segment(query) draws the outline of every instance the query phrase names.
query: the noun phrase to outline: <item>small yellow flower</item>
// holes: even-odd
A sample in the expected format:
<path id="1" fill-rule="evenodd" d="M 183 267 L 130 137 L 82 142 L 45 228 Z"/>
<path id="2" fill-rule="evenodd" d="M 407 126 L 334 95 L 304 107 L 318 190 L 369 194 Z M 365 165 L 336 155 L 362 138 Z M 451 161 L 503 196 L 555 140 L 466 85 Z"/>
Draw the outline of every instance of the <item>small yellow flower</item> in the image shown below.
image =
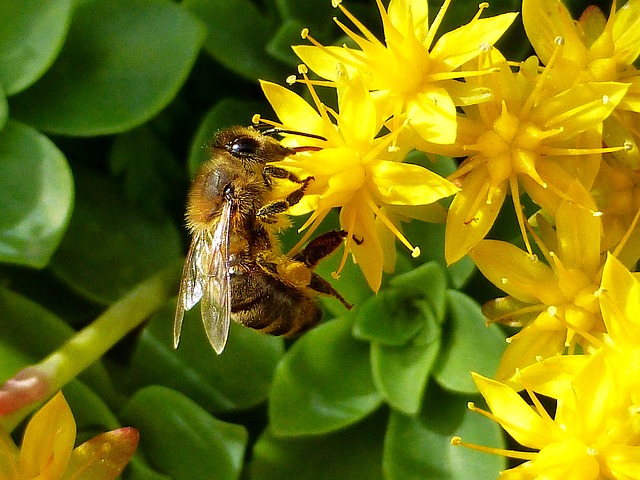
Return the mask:
<path id="1" fill-rule="evenodd" d="M 411 245 L 399 230 L 399 220 L 406 218 L 421 218 L 433 203 L 456 192 L 457 187 L 436 174 L 420 166 L 397 161 L 397 152 L 390 152 L 388 148 L 397 135 L 398 130 L 379 136 L 384 119 L 371 95 L 366 89 L 359 75 L 351 77 L 344 70 L 337 80 L 339 112 L 334 112 L 320 102 L 311 84 L 304 78 L 316 105 L 316 110 L 290 90 L 269 82 L 261 82 L 263 91 L 283 124 L 283 128 L 323 136 L 327 141 L 304 138 L 305 143 L 317 146 L 318 151 L 308 151 L 275 164 L 293 171 L 301 176 L 311 176 L 315 179 L 310 183 L 302 202 L 291 210 L 292 214 L 312 213 L 302 229 L 309 227 L 300 244 L 308 238 L 332 208 L 339 207 L 341 228 L 348 232 L 345 250 L 339 272 L 350 250 L 362 270 L 372 290 L 377 291 L 380 287 L 383 268 L 392 270 L 395 258 L 394 235 L 417 256 L 419 250 Z M 297 141 L 292 137 L 283 142 Z"/>
<path id="2" fill-rule="evenodd" d="M 550 85 L 561 90 L 580 82 L 620 82 L 631 84 L 628 92 L 616 107 L 616 113 L 604 121 L 603 135 L 604 143 L 610 146 L 626 143 L 630 148 L 613 154 L 618 160 L 635 169 L 640 168 L 640 153 L 637 145 L 640 139 L 638 129 L 640 118 L 640 74 L 633 64 L 640 53 L 640 1 L 631 0 L 616 11 L 616 1 L 612 1 L 611 14 L 607 19 L 597 7 L 589 7 L 576 23 L 561 0 L 524 0 L 522 7 L 523 22 L 528 38 L 542 62 L 547 65 L 554 54 L 556 38 L 563 37 L 564 45 L 562 55 L 555 60 L 560 68 L 551 73 Z"/>
<path id="3" fill-rule="evenodd" d="M 74 418 L 62 393 L 58 393 L 32 417 L 26 428 L 21 448 L 17 447 L 9 435 L 0 431 L 0 480 L 24 480 L 31 479 L 54 480 L 63 479 L 86 480 L 103 480 L 116 478 L 124 468 L 138 445 L 138 431 L 132 428 L 121 428 L 97 436 L 74 449 L 76 426 Z"/>
<path id="4" fill-rule="evenodd" d="M 367 89 L 376 92 L 376 98 L 386 105 L 385 116 L 393 116 L 392 124 L 394 128 L 406 120 L 424 140 L 441 144 L 451 143 L 455 140 L 456 124 L 456 106 L 484 101 L 490 93 L 471 88 L 464 83 L 454 80 L 479 73 L 458 71 L 459 67 L 477 56 L 483 48 L 488 48 L 500 38 L 516 17 L 517 13 L 508 13 L 485 19 L 479 19 L 481 11 L 489 5 L 483 2 L 478 13 L 468 24 L 442 35 L 433 45 L 438 29 L 451 0 L 445 0 L 433 23 L 428 25 L 428 2 L 424 0 L 391 0 L 386 11 L 380 0 L 376 0 L 383 24 L 385 41 L 381 42 L 338 1 L 334 2 L 359 30 L 358 34 L 336 19 L 336 23 L 359 46 L 360 50 L 343 47 L 324 47 L 303 31 L 303 37 L 312 41 L 315 45 L 294 47 L 295 52 L 309 68 L 321 77 L 336 82 L 336 63 L 342 63 L 349 72 L 361 72 Z"/>
<path id="5" fill-rule="evenodd" d="M 567 396 L 559 400 L 554 419 L 549 415 L 532 391 L 528 390 L 534 406 L 528 405 L 518 393 L 502 383 L 474 374 L 474 380 L 492 413 L 481 410 L 470 404 L 471 409 L 497 422 L 520 444 L 536 451 L 519 451 L 498 449 L 464 443 L 458 436 L 451 440 L 453 444 L 527 461 L 517 467 L 501 472 L 499 479 L 504 480 L 526 479 L 565 480 L 598 480 L 611 479 L 628 480 L 640 478 L 640 434 L 632 427 L 637 424 L 640 409 L 631 401 L 628 390 L 616 382 L 616 378 L 602 355 L 593 355 L 571 384 L 572 388 Z"/>
<path id="6" fill-rule="evenodd" d="M 510 338 L 510 342 L 502 357 L 496 378 L 503 381 L 509 379 L 520 369 L 544 359 L 561 353 L 568 347 L 571 354 L 578 343 L 587 349 L 593 346 L 593 335 L 602 333 L 604 329 L 598 300 L 599 296 L 602 260 L 600 248 L 601 228 L 600 217 L 592 215 L 591 210 L 594 206 L 588 194 L 576 181 L 568 191 L 568 195 L 579 200 L 579 205 L 567 200 L 562 202 L 556 213 L 556 231 L 539 217 L 541 234 L 546 240 L 538 243 L 550 266 L 543 263 L 537 258 L 509 243 L 492 240 L 483 240 L 470 250 L 470 255 L 480 270 L 490 281 L 510 295 L 507 299 L 497 299 L 483 308 L 483 312 L 490 320 L 523 326 L 522 330 Z"/>
<path id="7" fill-rule="evenodd" d="M 522 235 L 528 251 L 532 252 L 527 238 L 525 221 L 520 202 L 520 190 L 521 186 L 538 205 L 553 215 L 562 199 L 567 198 L 567 190 L 576 177 L 589 189 L 598 169 L 601 153 L 622 148 L 601 149 L 601 137 L 598 129 L 625 95 L 628 85 L 611 82 L 594 82 L 577 84 L 560 93 L 550 94 L 545 88 L 551 66 L 547 66 L 543 72 L 538 71 L 537 61 L 533 58 L 522 64 L 515 75 L 501 54 L 494 49 L 479 58 L 481 68 L 493 68 L 492 73 L 467 81 L 493 89 L 494 93 L 491 101 L 463 108 L 465 115 L 458 123 L 458 138 L 453 146 L 468 157 L 449 178 L 462 186 L 450 207 L 446 228 L 445 257 L 450 264 L 463 257 L 471 247 L 485 236 L 492 226 L 510 189 Z M 556 54 L 564 48 L 560 40 L 556 45 Z"/>

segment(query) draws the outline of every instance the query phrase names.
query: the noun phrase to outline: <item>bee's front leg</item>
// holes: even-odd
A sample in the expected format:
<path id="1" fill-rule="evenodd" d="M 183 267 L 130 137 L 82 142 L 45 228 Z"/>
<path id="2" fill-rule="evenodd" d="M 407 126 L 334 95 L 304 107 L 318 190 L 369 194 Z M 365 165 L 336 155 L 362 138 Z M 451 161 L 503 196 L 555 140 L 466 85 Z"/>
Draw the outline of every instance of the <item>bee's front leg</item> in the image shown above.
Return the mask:
<path id="1" fill-rule="evenodd" d="M 257 217 L 266 222 L 272 222 L 271 217 L 284 212 L 290 207 L 298 203 L 302 198 L 308 185 L 313 179 L 313 177 L 308 177 L 303 180 L 299 180 L 296 182 L 301 184 L 300 188 L 292 192 L 283 200 L 275 201 L 262 206 L 256 213 Z"/>

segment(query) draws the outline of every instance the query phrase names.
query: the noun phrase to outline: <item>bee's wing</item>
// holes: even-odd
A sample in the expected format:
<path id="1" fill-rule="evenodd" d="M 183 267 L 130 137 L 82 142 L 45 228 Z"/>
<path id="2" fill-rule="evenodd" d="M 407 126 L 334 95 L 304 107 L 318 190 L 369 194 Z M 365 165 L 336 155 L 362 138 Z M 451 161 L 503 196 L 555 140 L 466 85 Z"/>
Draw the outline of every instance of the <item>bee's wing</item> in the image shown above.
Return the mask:
<path id="1" fill-rule="evenodd" d="M 194 234 L 185 262 L 183 269 L 182 279 L 180 284 L 174 321 L 174 348 L 178 348 L 182 326 L 185 311 L 190 310 L 201 298 L 203 294 L 203 284 L 202 259 L 206 257 L 207 251 L 210 251 L 211 243 L 206 232 L 202 231 Z"/>
<path id="2" fill-rule="evenodd" d="M 220 354 L 224 349 L 227 341 L 231 317 L 231 295 L 229 257 L 229 246 L 231 215 L 233 204 L 229 199 L 222 208 L 220 218 L 213 235 L 211 255 L 206 259 L 207 263 L 205 267 L 206 275 L 204 279 L 201 306 L 202 318 L 208 338 L 216 353 Z"/>

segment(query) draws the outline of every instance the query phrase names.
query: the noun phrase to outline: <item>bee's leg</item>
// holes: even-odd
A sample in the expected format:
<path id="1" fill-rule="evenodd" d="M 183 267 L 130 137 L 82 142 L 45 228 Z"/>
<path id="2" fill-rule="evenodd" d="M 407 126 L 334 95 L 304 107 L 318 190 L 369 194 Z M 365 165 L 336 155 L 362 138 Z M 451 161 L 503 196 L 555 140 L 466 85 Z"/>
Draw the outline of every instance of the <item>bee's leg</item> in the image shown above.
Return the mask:
<path id="1" fill-rule="evenodd" d="M 300 179 L 297 175 L 283 168 L 278 167 L 271 165 L 266 165 L 263 169 L 263 177 L 265 178 L 265 182 L 269 185 L 271 184 L 271 178 L 280 179 L 285 179 L 290 181 L 294 183 L 302 184 L 309 181 L 308 179 L 313 177 L 308 177 L 304 179 Z"/>
<path id="2" fill-rule="evenodd" d="M 293 260 L 299 261 L 312 268 L 316 266 L 318 262 L 336 250 L 342 243 L 347 234 L 347 232 L 343 230 L 333 230 L 323 234 L 309 242 L 304 249 L 294 256 Z"/>
<path id="3" fill-rule="evenodd" d="M 311 281 L 308 287 L 315 291 L 326 295 L 331 296 L 339 300 L 349 311 L 352 307 L 352 305 L 344 299 L 340 293 L 327 281 L 315 272 L 311 272 Z"/>
<path id="4" fill-rule="evenodd" d="M 308 177 L 303 180 L 296 182 L 301 184 L 300 188 L 292 192 L 283 200 L 274 201 L 263 206 L 257 211 L 256 215 L 262 220 L 268 222 L 270 221 L 270 217 L 284 212 L 291 206 L 296 204 L 301 200 L 308 185 L 313 179 L 313 177 Z"/>

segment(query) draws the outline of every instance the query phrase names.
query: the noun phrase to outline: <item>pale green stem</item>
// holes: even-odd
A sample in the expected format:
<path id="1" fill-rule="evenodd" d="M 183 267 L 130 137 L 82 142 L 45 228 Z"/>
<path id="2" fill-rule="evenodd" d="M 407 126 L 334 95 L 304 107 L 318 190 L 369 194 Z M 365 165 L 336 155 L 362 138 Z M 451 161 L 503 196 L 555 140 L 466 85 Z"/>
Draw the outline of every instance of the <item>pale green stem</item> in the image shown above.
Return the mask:
<path id="1" fill-rule="evenodd" d="M 0 417 L 0 427 L 8 431 L 12 430 L 44 400 L 48 399 L 85 369 L 97 360 L 127 334 L 137 327 L 153 313 L 163 306 L 171 296 L 175 294 L 181 273 L 181 264 L 175 263 L 149 278 L 137 286 L 110 307 L 90 324 L 75 335 L 63 345 L 40 362 L 24 369 L 15 378 L 30 380 L 39 385 L 36 389 L 38 397 L 29 403 L 20 405 L 17 410 Z"/>

